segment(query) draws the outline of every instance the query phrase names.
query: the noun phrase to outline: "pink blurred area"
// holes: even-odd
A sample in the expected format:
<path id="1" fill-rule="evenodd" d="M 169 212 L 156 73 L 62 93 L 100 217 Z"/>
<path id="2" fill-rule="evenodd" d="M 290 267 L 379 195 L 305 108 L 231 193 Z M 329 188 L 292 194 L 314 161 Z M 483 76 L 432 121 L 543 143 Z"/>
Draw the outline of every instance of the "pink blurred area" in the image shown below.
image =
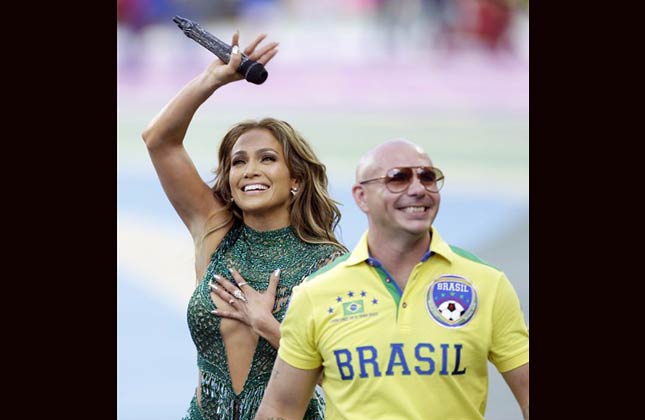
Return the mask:
<path id="1" fill-rule="evenodd" d="M 153 104 L 166 100 L 184 83 L 204 68 L 215 56 L 185 36 L 171 21 L 175 14 L 195 20 L 207 30 L 227 42 L 235 29 L 240 29 L 242 47 L 260 33 L 268 33 L 268 40 L 280 41 L 280 52 L 267 67 L 269 77 L 262 88 L 263 106 L 302 106 L 326 108 L 349 107 L 356 109 L 478 109 L 527 112 L 528 105 L 528 12 L 520 3 L 501 0 L 332 0 L 305 2 L 291 1 L 242 1 L 194 2 L 163 0 L 118 0 L 118 100 L 133 104 Z M 242 92 L 255 87 L 239 82 L 217 95 L 232 106 L 246 103 L 249 97 Z"/>

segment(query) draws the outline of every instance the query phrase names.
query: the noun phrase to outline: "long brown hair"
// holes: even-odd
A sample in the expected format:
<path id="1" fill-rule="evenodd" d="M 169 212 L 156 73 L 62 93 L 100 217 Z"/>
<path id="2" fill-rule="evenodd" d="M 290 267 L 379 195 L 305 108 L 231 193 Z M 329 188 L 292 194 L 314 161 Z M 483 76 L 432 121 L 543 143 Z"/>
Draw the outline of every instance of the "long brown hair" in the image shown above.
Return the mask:
<path id="1" fill-rule="evenodd" d="M 231 200 L 232 194 L 229 184 L 229 177 L 231 166 L 231 150 L 240 136 L 252 129 L 264 129 L 269 131 L 282 146 L 287 166 L 291 177 L 299 180 L 299 189 L 297 194 L 291 198 L 290 209 L 290 223 L 298 237 L 307 243 L 330 243 L 347 250 L 335 237 L 334 230 L 342 217 L 335 201 L 328 195 L 328 181 L 325 165 L 321 163 L 306 140 L 287 122 L 271 118 L 265 118 L 261 120 L 249 120 L 238 123 L 225 135 L 220 144 L 218 159 L 219 163 L 215 171 L 215 183 L 212 188 L 215 198 L 223 203 L 224 207 L 217 212 L 228 211 L 231 216 L 221 223 L 207 230 L 203 237 L 229 224 L 233 219 L 243 221 L 242 210 Z"/>

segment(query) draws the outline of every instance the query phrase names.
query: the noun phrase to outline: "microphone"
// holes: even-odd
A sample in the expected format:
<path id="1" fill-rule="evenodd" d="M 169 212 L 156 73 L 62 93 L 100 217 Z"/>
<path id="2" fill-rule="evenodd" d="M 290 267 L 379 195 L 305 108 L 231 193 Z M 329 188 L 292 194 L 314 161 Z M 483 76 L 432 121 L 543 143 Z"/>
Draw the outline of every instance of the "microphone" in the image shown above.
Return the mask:
<path id="1" fill-rule="evenodd" d="M 213 53 L 226 64 L 230 61 L 232 46 L 227 44 L 205 30 L 198 24 L 188 19 L 176 16 L 172 19 L 184 33 L 188 37 L 192 39 Z M 244 54 L 240 52 L 241 56 L 241 62 L 236 71 L 244 76 L 247 81 L 258 85 L 263 83 L 268 78 L 268 73 L 262 64 L 250 59 Z"/>

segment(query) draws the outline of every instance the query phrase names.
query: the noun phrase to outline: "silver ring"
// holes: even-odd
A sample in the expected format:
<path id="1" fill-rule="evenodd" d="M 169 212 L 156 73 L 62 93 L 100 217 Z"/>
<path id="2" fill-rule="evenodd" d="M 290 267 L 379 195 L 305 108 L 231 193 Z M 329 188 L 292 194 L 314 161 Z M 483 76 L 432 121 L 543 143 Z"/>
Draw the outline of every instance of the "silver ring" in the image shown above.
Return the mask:
<path id="1" fill-rule="evenodd" d="M 237 289 L 233 292 L 233 296 L 238 299 L 244 301 L 242 302 L 247 302 L 247 301 L 245 297 L 242 292 L 238 289 Z"/>

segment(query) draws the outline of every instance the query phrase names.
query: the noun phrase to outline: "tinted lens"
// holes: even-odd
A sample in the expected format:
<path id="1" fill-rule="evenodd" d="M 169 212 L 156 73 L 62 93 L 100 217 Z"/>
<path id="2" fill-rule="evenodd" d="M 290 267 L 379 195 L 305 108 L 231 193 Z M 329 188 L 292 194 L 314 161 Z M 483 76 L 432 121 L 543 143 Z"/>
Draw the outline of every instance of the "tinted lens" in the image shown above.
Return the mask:
<path id="1" fill-rule="evenodd" d="M 437 178 L 437 176 L 434 171 L 428 168 L 420 168 L 417 173 L 418 176 L 422 184 L 426 186 L 434 184 Z"/>
<path id="2" fill-rule="evenodd" d="M 425 167 L 420 169 L 416 172 L 421 182 L 426 188 L 427 190 L 435 192 L 439 191 L 443 185 L 444 176 L 442 172 L 437 168 L 433 168 Z"/>
<path id="3" fill-rule="evenodd" d="M 385 177 L 385 186 L 392 192 L 397 193 L 406 190 L 410 185 L 413 175 L 413 171 L 416 173 L 422 185 L 429 191 L 434 192 L 438 192 L 443 185 L 444 175 L 438 168 L 426 167 L 418 167 L 414 168 L 410 167 L 399 167 L 390 169 Z"/>
<path id="4" fill-rule="evenodd" d="M 399 192 L 405 190 L 409 186 L 412 176 L 412 168 L 394 168 L 387 172 L 386 185 L 391 192 Z"/>

